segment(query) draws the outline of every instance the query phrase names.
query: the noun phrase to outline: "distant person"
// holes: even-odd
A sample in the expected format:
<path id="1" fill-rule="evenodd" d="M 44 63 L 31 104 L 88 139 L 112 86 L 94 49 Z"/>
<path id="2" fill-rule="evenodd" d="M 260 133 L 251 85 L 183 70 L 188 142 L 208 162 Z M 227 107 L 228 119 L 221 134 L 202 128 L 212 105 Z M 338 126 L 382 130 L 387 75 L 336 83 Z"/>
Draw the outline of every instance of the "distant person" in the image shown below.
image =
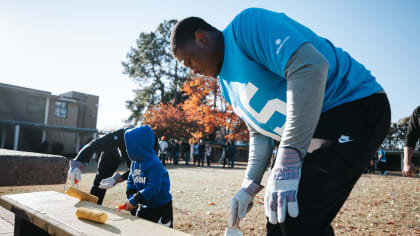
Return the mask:
<path id="1" fill-rule="evenodd" d="M 199 150 L 198 159 L 198 166 L 200 166 L 200 163 L 203 168 L 204 166 L 205 150 L 205 145 L 202 139 L 200 139 L 198 146 L 198 152 Z"/>
<path id="2" fill-rule="evenodd" d="M 98 204 L 101 205 L 102 203 L 107 189 L 112 187 L 128 178 L 129 170 L 127 170 L 124 174 L 120 175 L 118 172 L 113 176 L 120 164 L 121 160 L 125 161 L 128 168 L 130 168 L 131 161 L 128 156 L 124 141 L 124 132 L 132 126 L 127 126 L 92 140 L 81 149 L 73 160 L 70 160 L 70 166 L 68 176 L 72 185 L 81 180 L 81 172 L 84 166 L 83 163 L 88 162 L 94 153 L 101 153 L 98 162 L 98 168 L 90 193 L 98 197 Z"/>
<path id="3" fill-rule="evenodd" d="M 159 143 L 159 158 L 163 165 L 165 166 L 165 162 L 168 154 L 168 146 L 169 146 L 166 140 L 166 137 L 162 135 L 161 140 Z"/>
<path id="4" fill-rule="evenodd" d="M 381 172 L 382 175 L 387 175 L 388 172 L 387 167 L 387 160 L 385 150 L 382 148 L 381 147 L 378 151 L 378 161 L 377 159 L 378 164 L 378 168 Z"/>
<path id="5" fill-rule="evenodd" d="M 221 154 L 219 158 L 218 164 L 222 164 L 225 158 L 225 144 L 222 144 L 221 147 Z"/>
<path id="6" fill-rule="evenodd" d="M 152 129 L 146 125 L 130 129 L 125 132 L 125 141 L 129 158 L 132 161 L 127 183 L 127 187 L 126 194 L 128 199 L 125 210 L 132 211 L 137 208 L 135 215 L 141 218 L 172 228 L 173 226 L 173 216 L 172 197 L 170 191 L 170 181 L 168 172 L 162 165 L 153 149 L 154 137 Z"/>
<path id="7" fill-rule="evenodd" d="M 368 169 L 367 172 L 373 174 L 375 174 L 377 163 L 377 159 L 376 155 L 372 155 L 372 158 L 370 162 L 369 163 Z"/>
<path id="8" fill-rule="evenodd" d="M 171 138 L 168 142 L 168 148 L 167 152 L 168 152 L 167 156 L 167 160 L 169 164 L 173 163 L 173 155 L 174 157 L 173 148 L 173 141 Z"/>
<path id="9" fill-rule="evenodd" d="M 190 146 L 188 142 L 183 139 L 182 140 L 181 145 L 181 149 L 183 153 L 181 156 L 182 156 L 185 162 L 185 165 L 189 165 L 190 153 Z"/>
<path id="10" fill-rule="evenodd" d="M 229 141 L 226 141 L 226 142 L 223 147 L 224 151 L 224 155 L 225 153 L 223 160 L 223 168 L 225 168 L 226 163 L 229 167 L 229 162 L 231 157 L 230 156 Z"/>
<path id="11" fill-rule="evenodd" d="M 420 106 L 418 106 L 413 112 L 408 122 L 408 129 L 407 131 L 405 144 L 404 151 L 404 157 L 403 164 L 404 164 L 402 172 L 403 176 L 408 176 L 413 177 L 415 174 L 415 167 L 413 163 L 412 164 L 411 159 L 413 155 L 416 144 L 420 137 Z"/>
<path id="12" fill-rule="evenodd" d="M 234 143 L 234 141 L 230 141 L 228 147 L 228 151 L 227 151 L 228 153 L 230 168 L 234 168 L 234 164 L 236 156 L 236 147 Z"/>
<path id="13" fill-rule="evenodd" d="M 207 162 L 207 166 L 210 167 L 211 163 L 211 153 L 212 149 L 210 145 L 207 143 L 206 142 L 205 149 L 205 158 Z"/>
<path id="14" fill-rule="evenodd" d="M 198 148 L 199 146 L 197 142 L 196 141 L 193 145 L 193 164 L 195 167 L 196 163 L 197 161 L 199 166 L 199 150 Z"/>
<path id="15" fill-rule="evenodd" d="M 175 139 L 173 142 L 173 157 L 174 165 L 178 165 L 179 155 L 180 147 L 179 142 Z"/>
<path id="16" fill-rule="evenodd" d="M 248 126 L 250 136 L 249 155 L 247 167 L 242 184 L 232 199 L 230 226 L 246 216 L 256 194 L 263 188 L 260 183 L 268 162 L 272 153 L 273 139 L 280 141 L 276 159 L 265 189 L 264 203 L 268 235 L 333 235 L 332 222 L 373 155 L 386 136 L 390 123 L 390 106 L 384 90 L 371 73 L 348 53 L 285 14 L 257 8 L 251 8 L 240 12 L 222 32 L 199 17 L 189 17 L 179 21 L 173 28 L 171 38 L 171 50 L 175 58 L 196 73 L 209 77 L 218 78 L 223 97 L 232 106 L 233 110 Z"/>

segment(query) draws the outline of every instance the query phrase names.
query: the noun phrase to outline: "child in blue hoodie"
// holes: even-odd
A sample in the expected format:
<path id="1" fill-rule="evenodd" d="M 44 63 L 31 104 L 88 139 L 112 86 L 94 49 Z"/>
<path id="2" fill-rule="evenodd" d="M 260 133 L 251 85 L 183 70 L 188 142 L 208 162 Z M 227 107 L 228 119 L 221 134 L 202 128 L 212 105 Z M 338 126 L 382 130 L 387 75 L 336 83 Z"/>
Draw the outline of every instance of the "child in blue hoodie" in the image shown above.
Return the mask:
<path id="1" fill-rule="evenodd" d="M 132 161 L 129 175 L 127 183 L 127 188 L 126 192 L 128 200 L 126 203 L 126 210 L 133 211 L 137 206 L 136 216 L 173 228 L 173 220 L 172 197 L 170 193 L 170 182 L 168 172 L 157 157 L 153 148 L 155 139 L 152 129 L 149 126 L 145 125 L 130 129 L 125 132 L 125 142 L 128 155 Z"/>

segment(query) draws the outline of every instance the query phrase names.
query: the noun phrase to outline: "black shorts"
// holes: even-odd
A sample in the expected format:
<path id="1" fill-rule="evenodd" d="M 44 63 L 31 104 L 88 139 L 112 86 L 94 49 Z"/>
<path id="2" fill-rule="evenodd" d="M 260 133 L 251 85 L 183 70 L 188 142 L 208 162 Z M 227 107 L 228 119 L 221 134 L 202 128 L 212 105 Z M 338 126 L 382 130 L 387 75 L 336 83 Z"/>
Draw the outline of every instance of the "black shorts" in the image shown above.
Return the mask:
<path id="1" fill-rule="evenodd" d="M 150 208 L 143 208 L 139 207 L 136 213 L 137 216 L 144 219 L 163 225 L 167 227 L 173 228 L 173 216 L 172 199 L 170 202 L 160 207 Z"/>
<path id="2" fill-rule="evenodd" d="M 334 235 L 334 231 L 330 224 L 344 203 L 361 174 L 384 139 L 390 126 L 390 107 L 385 94 L 375 94 L 368 97 L 338 106 L 321 114 L 317 127 L 302 166 L 302 172 L 298 190 L 298 198 L 299 216 L 295 218 L 287 216 L 284 223 L 273 225 L 267 222 L 267 235 Z"/>

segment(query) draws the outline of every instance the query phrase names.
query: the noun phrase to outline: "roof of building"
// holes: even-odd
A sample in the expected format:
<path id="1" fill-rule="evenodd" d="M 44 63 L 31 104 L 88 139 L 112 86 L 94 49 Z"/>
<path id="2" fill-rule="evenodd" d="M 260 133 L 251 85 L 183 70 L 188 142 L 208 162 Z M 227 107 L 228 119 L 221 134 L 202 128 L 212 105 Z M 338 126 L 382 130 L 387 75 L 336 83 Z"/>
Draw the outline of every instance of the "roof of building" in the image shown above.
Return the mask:
<path id="1" fill-rule="evenodd" d="M 32 93 L 46 95 L 50 95 L 51 93 L 51 92 L 40 90 L 28 88 L 14 85 L 2 83 L 0 83 L 0 88 L 5 88 L 12 89 L 29 93 Z"/>

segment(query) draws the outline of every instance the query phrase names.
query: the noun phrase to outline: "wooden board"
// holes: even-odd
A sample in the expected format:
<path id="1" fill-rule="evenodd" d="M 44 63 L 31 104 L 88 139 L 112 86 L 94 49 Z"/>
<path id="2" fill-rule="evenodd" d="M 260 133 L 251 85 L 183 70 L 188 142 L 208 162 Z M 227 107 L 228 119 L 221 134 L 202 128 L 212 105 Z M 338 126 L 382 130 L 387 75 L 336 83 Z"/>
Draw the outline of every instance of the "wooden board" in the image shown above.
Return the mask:
<path id="1" fill-rule="evenodd" d="M 99 235 L 101 236 L 110 235 L 177 235 L 182 236 L 187 234 L 127 214 L 118 212 L 112 209 L 88 202 L 82 201 L 64 194 L 53 191 L 45 191 L 43 192 L 38 192 L 18 194 L 6 195 L 0 197 L 0 205 L 9 210 L 14 212 L 19 210 L 24 212 L 30 222 L 46 231 L 50 234 L 59 236 L 64 235 Z M 75 213 L 78 207 L 85 207 L 99 210 L 108 213 L 108 220 L 105 225 L 85 220 L 81 220 L 76 217 Z"/>

